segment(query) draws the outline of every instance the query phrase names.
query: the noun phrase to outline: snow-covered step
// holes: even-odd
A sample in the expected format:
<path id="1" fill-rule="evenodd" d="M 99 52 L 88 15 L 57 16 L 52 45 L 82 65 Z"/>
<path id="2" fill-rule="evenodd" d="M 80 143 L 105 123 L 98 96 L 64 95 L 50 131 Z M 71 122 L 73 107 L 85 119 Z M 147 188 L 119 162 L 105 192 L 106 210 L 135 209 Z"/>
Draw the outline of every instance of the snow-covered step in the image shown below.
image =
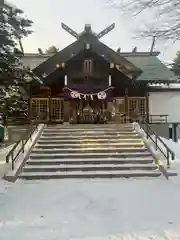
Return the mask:
<path id="1" fill-rule="evenodd" d="M 77 132 L 79 131 L 75 132 L 60 132 L 56 131 L 52 132 L 48 131 L 50 132 L 43 132 L 42 136 L 67 136 L 65 137 L 72 135 L 74 137 L 94 137 L 92 136 L 99 137 L 104 136 L 108 137 L 115 136 L 125 136 L 123 135 L 130 136 L 137 135 L 137 133 L 135 132 L 130 131 L 128 132 L 110 132 L 106 131 L 102 132 Z"/>
<path id="2" fill-rule="evenodd" d="M 38 142 L 32 151 L 20 176 L 20 178 L 31 180 L 32 179 L 47 179 L 80 178 L 118 178 L 123 177 L 127 178 L 132 177 L 157 177 L 161 175 L 161 173 L 157 168 L 151 153 L 147 149 L 140 136 L 132 129 L 132 125 L 128 125 L 127 129 L 125 125 L 118 129 L 118 126 L 114 126 L 113 128 L 105 126 L 94 127 L 90 125 L 86 126 L 82 125 L 71 126 L 62 128 L 62 126 L 57 128 L 52 126 L 45 129 Z"/>
<path id="3" fill-rule="evenodd" d="M 143 142 L 131 143 L 131 142 L 129 143 L 117 142 L 109 144 L 108 142 L 106 143 L 95 143 L 83 142 L 79 143 L 63 144 L 55 144 L 51 142 L 50 143 L 46 142 L 47 143 L 42 143 L 38 142 L 38 145 L 37 143 L 36 148 L 43 149 L 63 149 L 70 149 L 79 147 L 79 148 L 83 147 L 84 148 L 88 148 L 89 150 L 89 146 L 94 149 L 101 147 L 106 148 L 113 147 L 117 147 L 126 148 L 126 147 L 130 148 L 134 148 L 143 147 L 144 145 L 144 143 Z"/>
<path id="4" fill-rule="evenodd" d="M 76 171 L 66 173 L 61 171 L 57 172 L 22 172 L 19 177 L 22 179 L 30 180 L 47 179 L 61 179 L 80 178 L 119 178 L 144 177 L 157 177 L 161 176 L 161 172 L 157 170 L 122 170 L 118 171 L 114 170 L 115 171 L 92 171 L 88 172 Z"/>
<path id="5" fill-rule="evenodd" d="M 123 130 L 125 129 L 119 130 L 115 129 L 111 130 L 105 130 L 107 129 L 101 130 L 103 129 L 99 130 L 83 130 L 77 129 L 76 131 L 74 130 L 57 129 L 46 129 L 45 128 L 44 133 L 49 133 L 47 134 L 51 133 L 66 134 L 98 134 L 98 135 L 106 133 L 115 134 L 120 133 L 118 134 L 122 133 L 120 134 L 127 134 L 125 133 L 129 134 L 135 132 L 133 129 L 129 129 Z"/>
<path id="6" fill-rule="evenodd" d="M 78 139 L 86 140 L 88 141 L 92 139 L 93 140 L 100 140 L 98 139 L 105 140 L 116 139 L 117 141 L 123 139 L 141 139 L 139 135 L 137 134 L 133 134 L 131 135 L 103 135 L 99 136 L 95 135 L 94 136 L 86 135 L 88 136 L 81 135 L 83 136 L 68 135 L 70 136 L 66 135 L 62 135 L 46 136 L 42 135 L 40 139 L 41 140 L 50 140 L 48 141 L 55 140 L 80 140 Z"/>
<path id="7" fill-rule="evenodd" d="M 47 144 L 48 142 L 49 146 L 51 144 L 74 144 L 88 143 L 86 142 L 91 143 L 105 144 L 121 143 L 133 143 L 131 144 L 142 142 L 142 140 L 140 137 L 139 139 L 137 138 L 118 139 L 113 138 L 109 139 L 85 139 L 87 138 L 81 139 L 82 138 L 76 139 L 54 139 L 50 141 L 49 142 L 49 138 L 45 138 L 45 139 L 41 137 L 41 138 L 38 142 L 38 144 Z"/>
<path id="8" fill-rule="evenodd" d="M 38 165 L 40 166 L 34 165 L 26 165 L 24 168 L 24 172 L 55 172 L 60 171 L 64 172 L 83 171 L 108 171 L 117 170 L 115 171 L 122 170 L 154 170 L 157 168 L 155 164 L 114 164 L 116 165 L 110 164 L 103 164 L 99 165 L 95 164 L 83 165 L 85 164 L 79 165 L 71 165 L 67 166 L 66 164 L 63 164 L 59 165 Z"/>
<path id="9" fill-rule="evenodd" d="M 152 157 L 148 156 L 150 157 L 136 158 L 137 157 L 132 158 L 121 158 L 123 157 L 114 158 L 110 157 L 104 158 L 66 158 L 57 158 L 45 159 L 47 158 L 40 159 L 34 158 L 36 159 L 28 159 L 27 164 L 30 165 L 61 165 L 59 164 L 68 165 L 75 165 L 73 164 L 80 165 L 85 165 L 94 164 L 98 165 L 105 164 L 148 164 L 153 162 L 154 161 Z"/>
<path id="10" fill-rule="evenodd" d="M 74 127 L 75 128 L 71 127 L 67 128 L 68 127 L 61 127 L 61 128 L 50 126 L 52 127 L 48 127 L 44 130 L 46 131 L 51 130 L 49 131 L 53 130 L 51 131 L 55 130 L 62 131 L 88 131 L 88 132 L 93 131 L 120 131 L 129 130 L 133 130 L 135 129 L 131 126 L 123 127 L 116 128 L 104 127 L 105 126 L 101 127 L 92 128 L 78 127 L 80 128 Z"/>
<path id="11" fill-rule="evenodd" d="M 111 125 L 112 126 L 108 125 L 90 125 L 92 126 L 88 125 L 72 125 L 68 126 L 60 124 L 61 125 L 48 125 L 46 129 L 44 130 L 48 130 L 50 129 L 54 130 L 54 129 L 58 130 L 69 131 L 74 131 L 81 130 L 83 131 L 98 130 L 96 131 L 101 130 L 105 130 L 109 131 L 114 130 L 124 130 L 128 129 L 129 131 L 129 129 L 134 130 L 134 127 L 131 125 L 122 125 L 124 126 L 118 125 L 115 126 Z"/>
<path id="12" fill-rule="evenodd" d="M 106 153 L 100 152 L 102 153 L 95 152 L 91 153 L 87 152 L 69 153 L 66 152 L 66 153 L 45 153 L 42 151 L 41 151 L 37 153 L 32 152 L 30 156 L 31 159 L 51 159 L 70 158 L 99 158 L 106 157 L 106 158 L 110 157 L 117 158 L 122 158 L 122 157 L 126 158 L 137 157 L 135 158 L 142 157 L 146 157 L 153 156 L 147 151 L 139 152 L 133 151 L 135 152 L 120 152 L 122 153 L 116 152 L 104 152 Z"/>
<path id="13" fill-rule="evenodd" d="M 113 147 L 109 146 L 108 148 L 104 147 L 81 147 L 81 146 L 78 148 L 62 148 L 42 149 L 36 148 L 31 152 L 34 153 L 48 153 L 52 154 L 57 153 L 65 153 L 67 154 L 72 153 L 76 153 L 80 152 L 85 153 L 89 152 L 90 153 L 115 153 L 121 153 L 138 152 L 146 152 L 147 150 L 144 146 L 140 147 L 139 146 L 135 147 L 134 146 L 124 147 Z"/>

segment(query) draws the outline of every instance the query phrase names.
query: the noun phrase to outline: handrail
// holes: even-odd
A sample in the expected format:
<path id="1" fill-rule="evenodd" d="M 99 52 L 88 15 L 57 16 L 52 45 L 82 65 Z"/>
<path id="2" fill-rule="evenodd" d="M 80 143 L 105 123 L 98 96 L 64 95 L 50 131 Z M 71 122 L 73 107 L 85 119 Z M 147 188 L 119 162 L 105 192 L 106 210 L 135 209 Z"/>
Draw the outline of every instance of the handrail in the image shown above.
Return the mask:
<path id="1" fill-rule="evenodd" d="M 171 155 L 171 160 L 175 160 L 175 154 L 167 145 L 152 129 L 148 123 L 144 120 L 140 122 L 146 126 L 144 127 L 142 127 L 142 125 L 141 126 L 145 132 L 146 133 L 146 137 L 149 138 L 155 143 L 156 151 L 159 149 L 159 151 L 163 154 L 167 161 L 167 167 L 171 166 L 170 165 L 170 157 Z M 166 153 L 162 150 L 158 143 L 158 141 L 161 143 L 166 150 Z M 155 137 L 155 139 L 152 139 L 154 138 L 150 135 L 154 135 Z"/>
<path id="2" fill-rule="evenodd" d="M 14 167 L 16 159 L 17 159 L 21 152 L 24 153 L 25 147 L 28 141 L 31 139 L 32 142 L 32 136 L 35 131 L 37 128 L 38 124 L 37 119 L 38 121 L 38 117 L 33 121 L 31 122 L 29 127 L 23 135 L 21 139 L 17 142 L 16 143 L 7 155 L 6 158 L 6 163 L 9 163 L 11 159 L 12 166 L 12 170 L 14 170 Z"/>

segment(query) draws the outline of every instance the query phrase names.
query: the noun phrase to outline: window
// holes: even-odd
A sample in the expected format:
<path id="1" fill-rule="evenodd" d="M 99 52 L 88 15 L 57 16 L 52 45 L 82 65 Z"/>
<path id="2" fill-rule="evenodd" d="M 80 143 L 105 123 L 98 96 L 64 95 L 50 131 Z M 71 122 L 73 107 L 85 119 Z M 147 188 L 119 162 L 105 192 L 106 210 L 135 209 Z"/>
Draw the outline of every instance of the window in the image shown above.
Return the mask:
<path id="1" fill-rule="evenodd" d="M 92 67 L 93 69 L 92 62 L 93 64 L 92 60 L 85 60 L 84 63 L 84 72 L 87 73 L 92 73 L 93 70 Z"/>

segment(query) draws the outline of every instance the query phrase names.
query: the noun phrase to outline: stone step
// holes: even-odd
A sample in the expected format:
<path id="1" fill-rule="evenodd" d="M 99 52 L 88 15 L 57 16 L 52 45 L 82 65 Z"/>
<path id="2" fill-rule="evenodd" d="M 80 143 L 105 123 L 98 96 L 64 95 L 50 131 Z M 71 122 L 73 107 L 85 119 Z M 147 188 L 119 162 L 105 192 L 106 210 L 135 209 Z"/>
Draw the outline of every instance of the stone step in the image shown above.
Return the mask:
<path id="1" fill-rule="evenodd" d="M 30 156 L 31 159 L 60 159 L 73 158 L 77 159 L 82 158 L 92 158 L 90 159 L 97 158 L 103 158 L 101 157 L 110 158 L 131 158 L 136 157 L 134 158 L 143 157 L 152 157 L 152 156 L 148 151 L 140 152 L 132 152 L 110 153 L 99 153 L 95 152 L 91 153 L 87 152 L 71 153 L 50 153 L 44 153 L 43 151 L 39 151 L 41 152 L 35 153 L 32 152 Z"/>
<path id="2" fill-rule="evenodd" d="M 19 178 L 29 180 L 51 179 L 77 179 L 84 178 L 82 179 L 91 178 L 129 178 L 134 177 L 132 178 L 147 177 L 157 177 L 161 176 L 161 172 L 157 170 L 151 171 L 153 170 L 125 170 L 119 171 L 113 170 L 115 171 L 93 171 L 87 172 L 77 171 L 65 173 L 63 172 L 37 172 L 22 172 L 19 177 Z"/>
<path id="3" fill-rule="evenodd" d="M 140 152 L 145 152 L 148 150 L 144 147 L 129 147 L 131 146 L 124 148 L 126 147 L 113 147 L 109 146 L 108 148 L 106 147 L 94 147 L 96 148 L 91 147 L 67 148 L 63 149 L 63 148 L 54 149 L 56 148 L 50 149 L 41 149 L 37 148 L 33 149 L 32 153 L 39 153 L 41 154 L 46 153 L 50 154 L 61 153 L 59 154 L 64 153 L 69 155 L 69 153 L 105 153 L 110 153 L 108 154 L 117 153 L 117 154 L 119 153 Z"/>
<path id="4" fill-rule="evenodd" d="M 51 143 L 53 142 L 45 143 L 41 143 L 39 141 L 35 148 L 42 149 L 59 149 L 70 148 L 70 149 L 74 148 L 81 147 L 85 149 L 90 147 L 95 149 L 99 147 L 107 148 L 116 147 L 116 146 L 119 147 L 124 148 L 128 147 L 135 148 L 143 147 L 144 145 L 144 143 L 143 142 L 131 143 L 132 142 L 128 143 L 119 142 L 113 143 L 92 143 L 86 142 L 66 144 L 60 144 L 62 143 L 56 144 Z M 79 148 L 80 150 L 81 152 L 81 148 Z"/>
<path id="5" fill-rule="evenodd" d="M 88 139 L 88 140 L 84 138 L 85 139 L 66 139 L 54 140 L 49 141 L 49 138 L 43 139 L 41 138 L 38 142 L 38 144 L 78 144 L 87 143 L 87 142 L 91 144 L 97 143 L 98 144 L 112 144 L 120 142 L 125 143 L 133 143 L 131 144 L 142 142 L 142 139 L 135 139 L 131 138 L 127 139 L 113 139 L 115 138 L 109 139 Z"/>
<path id="6" fill-rule="evenodd" d="M 106 135 L 96 136 L 98 135 L 90 136 L 91 135 L 83 136 L 71 135 L 67 136 L 66 134 L 66 136 L 60 135 L 46 136 L 42 135 L 40 139 L 41 140 L 69 140 L 67 141 L 72 140 L 81 140 L 79 139 L 88 141 L 91 140 L 107 140 L 105 141 L 112 139 L 116 140 L 125 139 L 136 139 L 140 140 L 141 139 L 139 135 L 135 134 L 131 134 L 133 135 L 114 135 L 116 136 L 110 135 Z"/>
<path id="7" fill-rule="evenodd" d="M 40 159 L 32 159 L 32 158 L 27 160 L 27 165 L 61 165 L 59 164 L 68 165 L 88 165 L 95 164 L 97 165 L 106 164 L 146 164 L 153 163 L 154 161 L 155 160 L 151 157 L 137 158 L 119 158 L 121 157 L 115 158 L 110 157 L 104 158 L 100 158 L 100 157 L 98 158 L 79 158 L 75 159 L 71 158 L 63 158 L 65 159 L 60 158 L 44 159 L 46 158 Z"/>
<path id="8" fill-rule="evenodd" d="M 134 135 L 138 135 L 137 132 L 129 131 L 130 132 L 125 131 L 117 132 L 110 132 L 106 131 L 102 132 L 75 132 L 71 133 L 73 132 L 69 132 L 53 131 L 54 132 L 50 131 L 44 131 L 42 135 L 43 136 L 75 136 L 79 137 L 80 136 L 85 137 L 94 136 L 98 137 L 105 136 L 116 136 L 131 135 L 129 136 Z"/>
<path id="9" fill-rule="evenodd" d="M 106 125 L 100 124 L 80 124 L 76 125 L 78 124 L 72 125 L 64 125 L 61 124 L 57 125 L 47 125 L 46 129 L 70 129 L 74 130 L 78 129 L 82 130 L 97 129 L 129 129 L 129 128 L 133 129 L 133 124 L 110 124 Z"/>
<path id="10" fill-rule="evenodd" d="M 44 133 L 55 133 L 53 132 L 58 133 L 67 134 L 65 133 L 74 134 L 82 134 L 86 133 L 89 134 L 93 134 L 98 133 L 96 134 L 111 133 L 123 133 L 123 132 L 127 133 L 131 132 L 135 132 L 135 130 L 131 128 L 121 129 L 60 129 L 52 128 L 54 129 L 50 128 L 52 129 L 45 128 L 47 129 L 44 129 Z"/>
<path id="11" fill-rule="evenodd" d="M 124 170 L 154 170 L 157 168 L 155 164 L 118 164 L 114 165 L 110 164 L 92 165 L 88 164 L 90 165 L 68 165 L 70 166 L 64 165 L 38 165 L 40 166 L 34 165 L 26 165 L 23 170 L 25 172 L 59 172 L 57 171 L 64 172 L 83 171 L 83 172 L 90 171 L 108 171 L 117 170 L 115 171 Z"/>

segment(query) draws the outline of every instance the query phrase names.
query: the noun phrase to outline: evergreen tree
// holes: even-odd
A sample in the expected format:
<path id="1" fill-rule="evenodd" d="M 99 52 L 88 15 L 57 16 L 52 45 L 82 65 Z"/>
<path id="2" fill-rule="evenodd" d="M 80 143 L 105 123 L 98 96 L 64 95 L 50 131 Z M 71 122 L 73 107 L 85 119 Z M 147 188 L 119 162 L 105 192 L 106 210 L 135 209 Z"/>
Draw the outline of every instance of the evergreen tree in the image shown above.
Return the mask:
<path id="1" fill-rule="evenodd" d="M 180 51 L 178 51 L 174 60 L 173 59 L 172 69 L 175 74 L 180 77 Z"/>
<path id="2" fill-rule="evenodd" d="M 22 104 L 26 104 L 23 97 L 22 90 L 26 89 L 27 81 L 28 69 L 23 68 L 21 61 L 23 54 L 23 49 L 21 39 L 28 36 L 32 31 L 28 29 L 30 28 L 33 22 L 28 19 L 22 17 L 23 11 L 11 5 L 4 2 L 5 3 L 0 3 L 0 113 L 4 115 L 3 119 L 8 119 L 9 114 L 22 109 Z M 19 44 L 20 49 L 17 48 Z M 7 121 L 5 120 L 5 124 Z"/>
<path id="3" fill-rule="evenodd" d="M 60 50 L 55 46 L 51 46 L 46 50 L 46 54 L 55 54 Z"/>

